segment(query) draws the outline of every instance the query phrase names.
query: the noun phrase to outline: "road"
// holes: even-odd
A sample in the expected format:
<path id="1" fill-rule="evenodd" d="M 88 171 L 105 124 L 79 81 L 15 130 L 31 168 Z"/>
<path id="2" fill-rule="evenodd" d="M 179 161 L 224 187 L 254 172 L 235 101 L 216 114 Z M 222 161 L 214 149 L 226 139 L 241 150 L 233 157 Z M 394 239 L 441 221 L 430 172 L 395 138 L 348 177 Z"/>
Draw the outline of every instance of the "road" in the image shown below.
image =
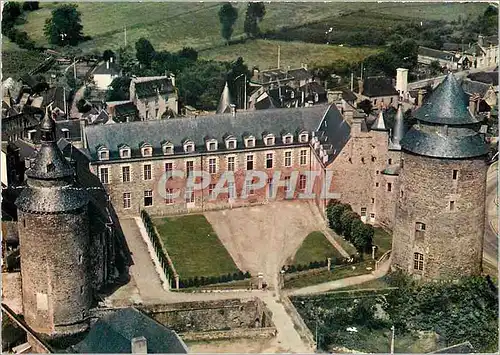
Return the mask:
<path id="1" fill-rule="evenodd" d="M 69 117 L 72 119 L 79 119 L 83 116 L 82 115 L 78 110 L 76 106 L 77 102 L 83 97 L 85 89 L 85 86 L 83 86 L 77 90 L 74 95 Z"/>
<path id="2" fill-rule="evenodd" d="M 493 163 L 489 168 L 487 177 L 486 198 L 486 217 L 483 250 L 483 255 L 485 260 L 494 265 L 497 265 L 498 259 L 498 184 L 498 163 Z"/>
<path id="3" fill-rule="evenodd" d="M 437 77 L 425 79 L 414 82 L 408 83 L 408 90 L 414 90 L 418 89 L 423 88 L 429 84 L 429 83 L 433 86 L 435 86 L 435 84 L 440 83 L 446 76 L 447 75 L 443 75 Z M 459 71 L 455 73 L 454 74 L 457 79 L 463 78 L 472 73 L 480 72 L 489 70 L 493 70 L 495 68 L 487 69 L 480 69 L 475 68 L 463 71 Z"/>

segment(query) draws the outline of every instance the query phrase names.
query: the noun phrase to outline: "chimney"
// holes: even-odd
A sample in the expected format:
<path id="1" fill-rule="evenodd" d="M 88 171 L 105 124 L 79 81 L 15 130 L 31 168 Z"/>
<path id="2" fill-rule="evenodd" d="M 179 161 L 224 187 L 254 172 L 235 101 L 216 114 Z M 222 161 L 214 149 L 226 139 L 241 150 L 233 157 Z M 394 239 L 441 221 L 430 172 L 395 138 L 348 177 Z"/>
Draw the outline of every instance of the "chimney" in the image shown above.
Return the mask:
<path id="1" fill-rule="evenodd" d="M 171 73 L 170 76 L 171 83 L 174 88 L 175 86 L 175 75 Z"/>
<path id="2" fill-rule="evenodd" d="M 305 70 L 308 70 L 308 66 L 306 62 L 305 64 L 304 62 L 303 67 Z"/>
<path id="3" fill-rule="evenodd" d="M 108 60 L 106 63 L 106 67 L 108 70 L 110 66 L 110 62 Z"/>
<path id="4" fill-rule="evenodd" d="M 113 57 L 110 57 L 110 63 L 113 63 Z"/>
<path id="5" fill-rule="evenodd" d="M 85 130 L 86 124 L 86 120 L 84 119 L 80 119 L 80 129 L 81 133 L 82 147 L 85 149 L 87 149 L 86 134 L 86 128 Z"/>
<path id="6" fill-rule="evenodd" d="M 484 46 L 484 36 L 482 35 L 478 35 L 478 43 L 480 46 Z"/>
<path id="7" fill-rule="evenodd" d="M 471 94 L 471 96 L 469 100 L 469 110 L 473 116 L 474 115 L 476 114 L 476 103 L 474 98 Z"/>
<path id="8" fill-rule="evenodd" d="M 407 93 L 408 89 L 408 69 L 402 68 L 398 68 L 397 70 L 396 85 L 396 90 L 399 91 L 401 97 Z"/>
<path id="9" fill-rule="evenodd" d="M 134 354 L 147 354 L 147 341 L 145 337 L 141 336 L 142 337 L 138 337 L 132 338 L 131 343 L 131 353 Z"/>
<path id="10" fill-rule="evenodd" d="M 358 82 L 358 92 L 361 96 L 363 94 L 364 88 L 364 81 L 361 79 L 359 79 Z"/>
<path id="11" fill-rule="evenodd" d="M 420 107 L 421 107 L 423 103 L 424 91 L 425 90 L 419 89 L 418 92 L 417 106 Z"/>
<path id="12" fill-rule="evenodd" d="M 236 115 L 236 106 L 237 105 L 233 104 L 228 105 L 230 106 L 230 109 L 233 116 L 234 118 Z"/>

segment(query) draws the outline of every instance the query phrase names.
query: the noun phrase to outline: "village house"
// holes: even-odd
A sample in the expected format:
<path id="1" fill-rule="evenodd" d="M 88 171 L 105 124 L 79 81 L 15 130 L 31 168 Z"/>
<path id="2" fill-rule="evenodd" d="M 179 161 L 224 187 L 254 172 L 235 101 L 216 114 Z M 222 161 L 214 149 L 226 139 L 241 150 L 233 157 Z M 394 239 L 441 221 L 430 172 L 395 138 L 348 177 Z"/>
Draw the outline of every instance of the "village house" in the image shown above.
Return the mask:
<path id="1" fill-rule="evenodd" d="M 459 67 L 459 61 L 461 56 L 453 53 L 434 49 L 421 46 L 419 46 L 418 51 L 418 64 L 426 65 L 427 66 L 434 62 L 438 62 L 441 68 L 445 68 L 451 70 L 457 70 Z"/>
<path id="2" fill-rule="evenodd" d="M 120 76 L 120 69 L 114 61 L 113 56 L 109 60 L 104 62 L 97 66 L 93 72 L 93 79 L 97 89 L 100 90 L 107 90 L 112 81 L 116 78 Z"/>
<path id="3" fill-rule="evenodd" d="M 357 91 L 358 102 L 365 100 L 369 100 L 374 107 L 382 107 L 386 108 L 391 106 L 395 107 L 397 105 L 399 98 L 399 93 L 396 89 L 392 79 L 382 76 L 377 76 L 373 77 L 367 77 L 367 78 L 358 80 L 358 93 Z"/>
<path id="4" fill-rule="evenodd" d="M 147 77 L 136 77 L 132 78 L 129 91 L 130 95 L 130 100 L 137 108 L 141 120 L 150 120 L 166 118 L 170 118 L 178 114 L 178 94 L 175 85 L 175 78 L 172 74 L 169 76 Z"/>

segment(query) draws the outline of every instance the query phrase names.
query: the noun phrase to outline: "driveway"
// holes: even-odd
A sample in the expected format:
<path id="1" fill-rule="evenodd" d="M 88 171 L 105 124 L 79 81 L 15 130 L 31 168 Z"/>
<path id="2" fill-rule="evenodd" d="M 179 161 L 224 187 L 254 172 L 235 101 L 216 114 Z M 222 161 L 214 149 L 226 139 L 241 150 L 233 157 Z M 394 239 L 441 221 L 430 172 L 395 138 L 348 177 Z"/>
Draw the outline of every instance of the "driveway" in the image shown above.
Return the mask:
<path id="1" fill-rule="evenodd" d="M 281 201 L 265 205 L 227 210 L 205 212 L 206 217 L 239 268 L 244 271 L 248 271 L 253 275 L 263 272 L 264 280 L 271 286 L 278 290 L 278 276 L 281 269 L 286 260 L 293 256 L 305 238 L 310 232 L 323 230 L 325 223 L 321 216 L 317 207 L 309 201 Z"/>

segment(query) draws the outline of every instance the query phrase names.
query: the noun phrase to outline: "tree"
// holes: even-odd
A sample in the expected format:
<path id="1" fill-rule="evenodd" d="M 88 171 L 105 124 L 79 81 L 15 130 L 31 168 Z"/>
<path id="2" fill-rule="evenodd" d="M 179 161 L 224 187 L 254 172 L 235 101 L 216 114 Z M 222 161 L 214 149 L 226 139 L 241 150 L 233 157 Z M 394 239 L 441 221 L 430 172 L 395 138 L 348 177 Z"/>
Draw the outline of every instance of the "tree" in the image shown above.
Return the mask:
<path id="1" fill-rule="evenodd" d="M 359 215 L 358 215 L 353 211 L 349 209 L 346 209 L 342 214 L 340 218 L 340 222 L 342 233 L 342 234 L 346 240 L 351 241 L 352 239 L 351 231 L 352 221 L 359 218 Z"/>
<path id="2" fill-rule="evenodd" d="M 111 83 L 109 88 L 106 94 L 106 101 L 123 101 L 129 99 L 129 88 L 131 80 L 131 77 L 121 76 L 123 77 L 118 77 L 114 79 Z"/>
<path id="3" fill-rule="evenodd" d="M 127 46 L 125 47 L 120 47 L 117 51 L 117 61 L 119 64 L 122 70 L 124 76 L 132 75 L 133 70 L 135 65 L 134 60 L 133 50 L 131 46 Z"/>
<path id="4" fill-rule="evenodd" d="M 139 63 L 149 68 L 154 58 L 156 53 L 154 48 L 150 42 L 146 39 L 145 38 L 141 38 L 135 43 L 136 55 L 137 60 L 138 59 Z"/>
<path id="5" fill-rule="evenodd" d="M 49 43 L 62 46 L 66 45 L 75 46 L 83 39 L 81 20 L 79 11 L 77 11 L 77 5 L 71 4 L 63 4 L 52 10 L 52 17 L 45 20 L 44 33 L 47 38 Z"/>
<path id="6" fill-rule="evenodd" d="M 19 2 L 15 2 L 9 1 L 11 2 L 6 2 L 3 8 L 2 13 L 2 33 L 10 38 L 13 37 L 14 33 L 16 30 L 14 27 L 16 21 L 21 14 L 21 8 Z"/>
<path id="7" fill-rule="evenodd" d="M 27 1 L 23 3 L 23 10 L 28 11 L 35 11 L 39 9 L 39 2 L 37 1 Z"/>
<path id="8" fill-rule="evenodd" d="M 354 219 L 351 225 L 351 234 L 352 238 L 351 239 L 353 244 L 360 253 L 368 251 L 372 244 L 374 232 L 373 226 L 364 223 L 359 219 Z"/>
<path id="9" fill-rule="evenodd" d="M 92 107 L 91 106 L 86 100 L 82 98 L 83 99 L 78 100 L 78 101 L 76 104 L 76 106 L 79 112 L 81 113 L 85 113 L 90 111 Z"/>
<path id="10" fill-rule="evenodd" d="M 224 3 L 221 7 L 219 11 L 219 18 L 221 25 L 221 34 L 224 39 L 228 42 L 233 32 L 233 27 L 236 20 L 238 16 L 238 10 L 229 3 Z"/>
<path id="11" fill-rule="evenodd" d="M 358 105 L 359 108 L 363 110 L 366 114 L 368 114 L 372 113 L 373 110 L 373 106 L 370 100 L 368 99 L 364 99 L 366 100 L 361 101 Z"/>
<path id="12" fill-rule="evenodd" d="M 238 108 L 244 108 L 244 90 L 246 83 L 245 84 L 244 74 L 248 78 L 252 77 L 251 76 L 250 70 L 249 70 L 242 57 L 238 57 L 238 59 L 230 64 L 230 69 L 227 75 L 227 80 L 229 88 L 233 98 L 235 98 L 239 104 Z"/>
<path id="13" fill-rule="evenodd" d="M 108 49 L 103 52 L 102 57 L 104 61 L 108 61 L 112 58 L 115 58 L 115 54 L 112 50 Z"/>
<path id="14" fill-rule="evenodd" d="M 190 47 L 185 47 L 177 53 L 179 57 L 187 59 L 194 62 L 198 60 L 198 53 L 194 48 Z"/>
<path id="15" fill-rule="evenodd" d="M 259 23 L 265 15 L 266 11 L 263 2 L 252 2 L 247 4 L 247 8 L 246 15 L 244 23 L 244 32 L 250 37 L 255 37 L 260 34 Z"/>
<path id="16" fill-rule="evenodd" d="M 334 204 L 336 205 L 332 206 L 330 217 L 330 224 L 331 228 L 337 232 L 337 233 L 342 234 L 342 229 L 341 218 L 343 214 L 346 210 L 348 210 L 352 211 L 352 208 L 347 204 Z"/>

